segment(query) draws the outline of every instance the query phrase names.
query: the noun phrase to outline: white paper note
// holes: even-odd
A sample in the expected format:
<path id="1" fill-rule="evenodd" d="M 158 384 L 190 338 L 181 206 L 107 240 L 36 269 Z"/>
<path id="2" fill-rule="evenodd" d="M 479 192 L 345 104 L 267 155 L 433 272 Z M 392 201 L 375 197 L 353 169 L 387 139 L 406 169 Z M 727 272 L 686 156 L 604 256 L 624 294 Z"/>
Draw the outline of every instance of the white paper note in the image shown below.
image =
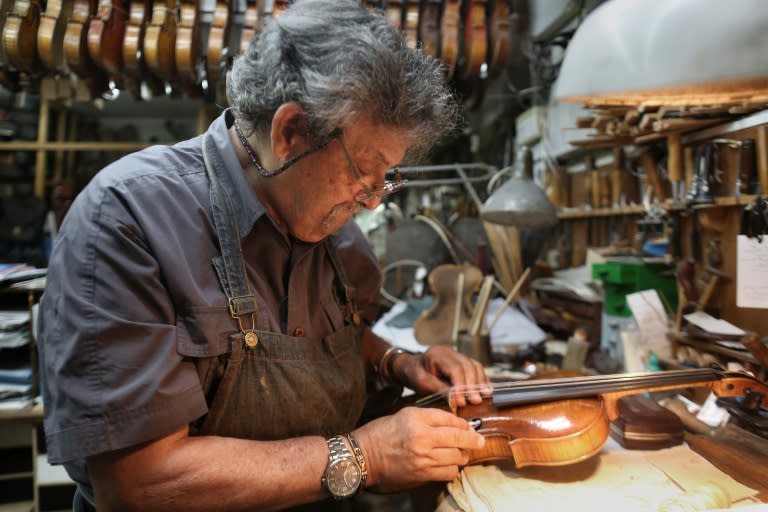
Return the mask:
<path id="1" fill-rule="evenodd" d="M 737 277 L 736 284 L 737 288 L 736 299 L 737 306 L 743 308 L 768 308 L 768 237 L 764 236 L 762 241 L 740 234 L 737 238 Z"/>
<path id="2" fill-rule="evenodd" d="M 640 330 L 640 342 L 638 346 L 639 354 L 643 359 L 650 351 L 661 357 L 667 357 L 670 352 L 670 346 L 666 334 L 669 329 L 669 319 L 656 289 L 650 289 L 630 294 L 626 296 L 627 303 Z"/>
<path id="3" fill-rule="evenodd" d="M 697 311 L 683 316 L 687 321 L 708 332 L 716 334 L 727 335 L 733 335 L 740 336 L 746 334 L 746 332 L 738 327 L 725 320 L 715 318 L 705 312 Z"/>

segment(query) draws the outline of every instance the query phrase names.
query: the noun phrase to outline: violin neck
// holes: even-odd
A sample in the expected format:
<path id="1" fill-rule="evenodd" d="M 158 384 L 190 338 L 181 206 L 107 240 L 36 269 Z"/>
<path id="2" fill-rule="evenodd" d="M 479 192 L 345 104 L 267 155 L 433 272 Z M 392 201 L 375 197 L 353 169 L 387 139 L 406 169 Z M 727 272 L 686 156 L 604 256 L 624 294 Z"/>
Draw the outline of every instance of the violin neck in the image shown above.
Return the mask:
<path id="1" fill-rule="evenodd" d="M 500 384 L 494 388 L 493 404 L 500 407 L 565 399 L 599 396 L 608 393 L 658 391 L 693 386 L 700 386 L 721 380 L 724 375 L 715 369 L 687 369 L 665 371 L 550 379 L 534 380 Z"/>

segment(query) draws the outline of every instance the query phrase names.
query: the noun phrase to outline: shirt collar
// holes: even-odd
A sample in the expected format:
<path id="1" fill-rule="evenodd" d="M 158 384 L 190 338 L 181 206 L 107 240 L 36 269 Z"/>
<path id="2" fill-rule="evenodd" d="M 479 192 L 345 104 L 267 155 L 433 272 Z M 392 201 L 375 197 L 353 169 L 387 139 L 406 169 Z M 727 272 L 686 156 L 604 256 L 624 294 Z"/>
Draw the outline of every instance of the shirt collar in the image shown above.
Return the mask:
<path id="1" fill-rule="evenodd" d="M 227 173 L 226 179 L 221 182 L 233 203 L 233 207 L 241 232 L 241 238 L 246 236 L 252 229 L 255 223 L 267 213 L 267 209 L 252 189 L 240 164 L 234 149 L 228 132 L 228 128 L 234 119 L 230 109 L 226 109 L 221 115 L 212 122 L 208 129 L 207 134 L 216 147 L 218 154 L 226 169 Z"/>

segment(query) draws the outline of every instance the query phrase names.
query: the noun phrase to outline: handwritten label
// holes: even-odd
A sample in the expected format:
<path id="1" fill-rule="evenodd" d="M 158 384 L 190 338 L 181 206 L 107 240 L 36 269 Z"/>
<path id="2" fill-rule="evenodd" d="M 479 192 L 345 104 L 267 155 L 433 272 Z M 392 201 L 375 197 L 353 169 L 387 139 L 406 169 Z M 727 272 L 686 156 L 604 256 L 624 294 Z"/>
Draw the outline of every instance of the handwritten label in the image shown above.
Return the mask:
<path id="1" fill-rule="evenodd" d="M 762 243 L 756 239 L 740 234 L 737 238 L 737 258 L 736 303 L 739 308 L 768 308 L 768 237 L 764 237 Z"/>

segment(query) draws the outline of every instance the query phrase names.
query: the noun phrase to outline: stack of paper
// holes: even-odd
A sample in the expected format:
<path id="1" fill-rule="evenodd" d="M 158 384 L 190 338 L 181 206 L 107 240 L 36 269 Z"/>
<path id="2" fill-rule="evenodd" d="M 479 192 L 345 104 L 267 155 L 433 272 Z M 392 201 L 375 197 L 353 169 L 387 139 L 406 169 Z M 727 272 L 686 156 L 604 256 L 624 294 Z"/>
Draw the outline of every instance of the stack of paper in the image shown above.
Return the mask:
<path id="1" fill-rule="evenodd" d="M 9 310 L 0 312 L 0 409 L 4 408 L 4 404 L 14 403 L 20 399 L 29 399 L 32 392 L 33 374 L 30 363 L 29 345 L 31 341 L 30 328 L 30 320 L 31 316 L 28 310 Z"/>

